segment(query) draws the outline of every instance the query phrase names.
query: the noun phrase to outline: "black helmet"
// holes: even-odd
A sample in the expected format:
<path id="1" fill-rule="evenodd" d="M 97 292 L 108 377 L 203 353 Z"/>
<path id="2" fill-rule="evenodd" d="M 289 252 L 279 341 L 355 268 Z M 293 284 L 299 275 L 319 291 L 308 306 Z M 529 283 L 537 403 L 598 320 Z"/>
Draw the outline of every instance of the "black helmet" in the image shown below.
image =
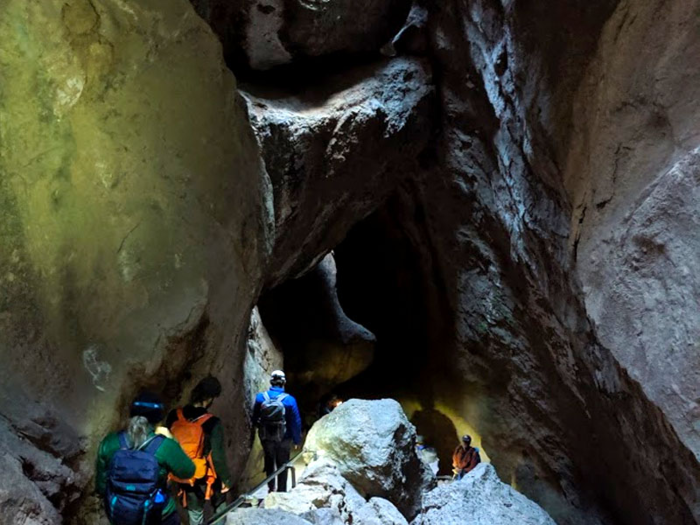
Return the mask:
<path id="1" fill-rule="evenodd" d="M 472 440 L 471 436 L 469 435 L 464 435 L 462 438 L 462 440 L 465 444 L 470 445 Z"/>
<path id="2" fill-rule="evenodd" d="M 164 405 L 158 396 L 151 392 L 143 392 L 135 398 L 130 407 L 130 417 L 141 416 L 145 417 L 149 422 L 154 425 L 163 419 L 164 415 Z"/>
<path id="3" fill-rule="evenodd" d="M 191 399 L 191 403 L 198 403 L 208 399 L 213 399 L 220 396 L 222 388 L 220 382 L 216 377 L 209 375 L 201 380 L 194 388 L 192 392 Z"/>

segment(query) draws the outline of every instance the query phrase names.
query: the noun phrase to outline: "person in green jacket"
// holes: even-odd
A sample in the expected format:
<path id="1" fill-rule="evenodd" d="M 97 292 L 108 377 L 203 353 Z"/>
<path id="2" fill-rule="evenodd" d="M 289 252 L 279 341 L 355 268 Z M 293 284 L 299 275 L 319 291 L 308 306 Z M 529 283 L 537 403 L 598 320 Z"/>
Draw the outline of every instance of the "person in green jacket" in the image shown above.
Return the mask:
<path id="1" fill-rule="evenodd" d="M 109 433 L 101 442 L 98 452 L 96 470 L 96 492 L 104 498 L 107 493 L 110 480 L 110 463 L 116 452 L 123 448 L 122 443 L 124 439 L 131 450 L 144 449 L 156 436 L 155 426 L 164 418 L 164 406 L 158 397 L 152 393 L 144 392 L 132 402 L 130 409 L 130 418 L 126 431 Z M 160 444 L 156 450 L 154 455 L 159 467 L 159 503 L 162 507 L 160 519 L 153 524 L 179 525 L 180 521 L 174 500 L 169 497 L 166 488 L 168 474 L 183 478 L 194 476 L 195 465 L 175 440 L 167 437 L 159 437 Z M 112 525 L 122 525 L 113 521 Z"/>
<path id="2" fill-rule="evenodd" d="M 230 472 L 227 464 L 224 431 L 222 421 L 208 412 L 216 397 L 220 396 L 222 388 L 218 379 L 211 375 L 202 379 L 192 391 L 189 404 L 171 411 L 166 421 L 166 425 L 174 437 L 179 440 L 191 457 L 201 457 L 206 466 L 204 467 L 206 474 L 202 477 L 180 484 L 183 502 L 189 517 L 190 525 L 202 525 L 204 521 L 204 508 L 206 501 L 210 501 L 215 512 L 225 504 L 226 494 L 230 490 L 232 482 Z M 203 446 L 201 450 L 192 450 L 193 425 L 203 434 Z"/>

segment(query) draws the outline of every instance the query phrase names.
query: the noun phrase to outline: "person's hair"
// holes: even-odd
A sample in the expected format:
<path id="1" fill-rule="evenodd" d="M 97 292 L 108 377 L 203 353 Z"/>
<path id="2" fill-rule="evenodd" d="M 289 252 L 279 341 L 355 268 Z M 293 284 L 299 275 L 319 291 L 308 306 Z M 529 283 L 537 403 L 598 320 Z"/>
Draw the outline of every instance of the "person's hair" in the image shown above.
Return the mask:
<path id="1" fill-rule="evenodd" d="M 133 448 L 137 448 L 143 445 L 148 438 L 152 430 L 151 425 L 146 417 L 142 416 L 134 416 L 130 418 L 127 429 L 127 435 L 130 443 Z"/>
<path id="2" fill-rule="evenodd" d="M 193 404 L 201 403 L 209 399 L 217 398 L 221 393 L 222 388 L 219 380 L 215 377 L 210 375 L 202 379 L 194 388 L 191 394 L 190 401 Z"/>

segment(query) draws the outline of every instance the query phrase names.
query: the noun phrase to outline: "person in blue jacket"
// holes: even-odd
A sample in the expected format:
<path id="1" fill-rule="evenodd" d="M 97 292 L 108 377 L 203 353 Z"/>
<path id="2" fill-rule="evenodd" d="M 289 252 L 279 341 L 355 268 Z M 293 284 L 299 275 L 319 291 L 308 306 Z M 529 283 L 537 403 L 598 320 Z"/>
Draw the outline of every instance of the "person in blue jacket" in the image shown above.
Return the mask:
<path id="1" fill-rule="evenodd" d="M 272 372 L 270 381 L 271 385 L 270 390 L 257 394 L 253 410 L 253 424 L 258 430 L 264 453 L 264 464 L 265 471 L 268 476 L 289 461 L 292 441 L 296 447 L 301 443 L 301 419 L 296 399 L 285 392 L 286 377 L 283 371 L 277 370 Z M 277 477 L 277 491 L 282 492 L 286 491 L 288 473 L 285 471 Z M 275 478 L 268 483 L 270 492 L 275 492 Z"/>

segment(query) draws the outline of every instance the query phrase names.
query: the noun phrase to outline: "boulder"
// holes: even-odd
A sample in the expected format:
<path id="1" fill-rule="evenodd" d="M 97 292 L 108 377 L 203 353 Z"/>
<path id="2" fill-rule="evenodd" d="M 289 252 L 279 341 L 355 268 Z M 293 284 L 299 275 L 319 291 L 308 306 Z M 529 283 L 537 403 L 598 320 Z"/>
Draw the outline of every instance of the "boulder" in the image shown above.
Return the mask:
<path id="1" fill-rule="evenodd" d="M 412 517 L 419 508 L 421 492 L 435 483 L 434 476 L 417 456 L 415 450 L 415 430 L 396 401 L 388 399 L 370 401 L 353 399 L 341 405 L 330 414 L 317 422 L 310 430 L 305 445 L 305 453 L 327 460 L 337 466 L 339 473 L 353 484 L 358 491 L 366 497 L 378 496 L 389 500 L 406 516 Z"/>
<path id="2" fill-rule="evenodd" d="M 319 509 L 330 509 L 332 515 L 336 515 L 344 523 L 354 523 L 353 516 L 366 505 L 366 501 L 348 481 L 342 477 L 337 466 L 324 459 L 311 462 L 300 477 L 297 485 L 292 491 L 284 493 L 270 493 L 265 499 L 264 508 L 275 508 L 299 515 L 313 514 L 315 520 L 323 519 L 327 521 L 331 517 L 327 512 L 315 513 Z"/>
<path id="3" fill-rule="evenodd" d="M 232 512 L 227 516 L 225 524 L 230 525 L 310 525 L 312 523 L 291 513 L 276 509 L 244 508 L 246 509 L 238 509 Z"/>
<path id="4" fill-rule="evenodd" d="M 417 166 L 416 159 L 427 143 L 432 115 L 432 77 L 427 63 L 417 59 L 402 58 L 385 62 L 352 68 L 344 73 L 319 80 L 297 91 L 248 85 L 242 87 L 255 133 L 260 143 L 266 168 L 272 183 L 276 230 L 272 269 L 267 285 L 273 287 L 290 275 L 299 275 L 313 267 L 320 257 L 339 244 L 353 224 L 376 208 L 400 182 L 410 176 Z"/>
<path id="5" fill-rule="evenodd" d="M 336 509 L 326 508 L 320 508 L 303 514 L 300 516 L 315 525 L 345 525 L 347 521 L 343 521 L 342 517 Z"/>
<path id="6" fill-rule="evenodd" d="M 377 51 L 395 35 L 406 18 L 411 4 L 410 0 L 248 0 L 234 2 L 227 0 L 191 0 L 197 11 L 211 26 L 221 39 L 230 62 L 257 70 L 267 70 L 277 66 L 300 60 L 325 56 L 336 53 L 359 53 Z"/>
<path id="7" fill-rule="evenodd" d="M 382 498 L 374 497 L 355 514 L 353 524 L 358 525 L 409 525 L 406 519 L 391 502 Z"/>
<path id="8" fill-rule="evenodd" d="M 425 495 L 421 511 L 411 525 L 442 525 L 449 524 L 482 525 L 556 525 L 551 517 L 535 503 L 500 481 L 492 464 L 481 463 L 463 479 L 437 488 Z"/>

